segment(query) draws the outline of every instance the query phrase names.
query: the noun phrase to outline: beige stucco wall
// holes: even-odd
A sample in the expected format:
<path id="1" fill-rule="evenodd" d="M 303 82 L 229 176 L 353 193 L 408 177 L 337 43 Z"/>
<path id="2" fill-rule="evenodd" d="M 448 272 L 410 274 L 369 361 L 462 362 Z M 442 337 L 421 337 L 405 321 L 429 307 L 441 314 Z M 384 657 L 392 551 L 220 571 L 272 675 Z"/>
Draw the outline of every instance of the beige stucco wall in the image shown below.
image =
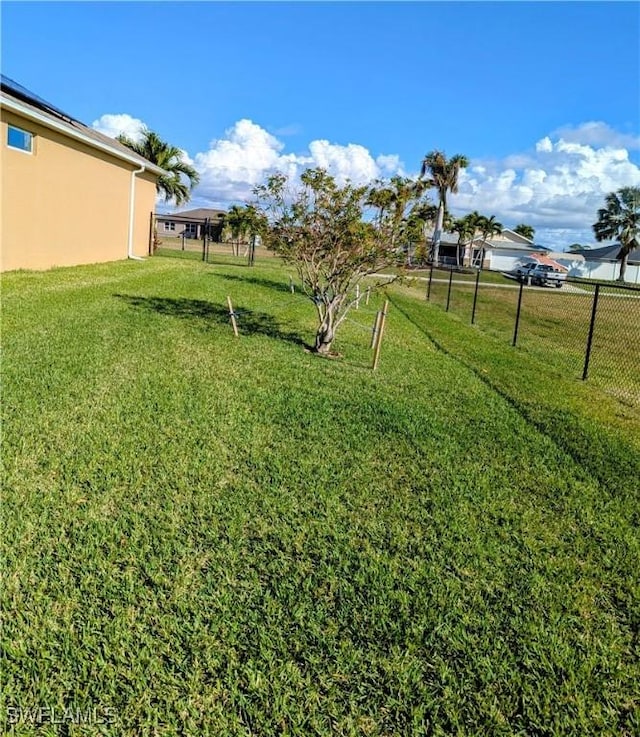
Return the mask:
<path id="1" fill-rule="evenodd" d="M 18 269 L 45 269 L 54 267 L 127 259 L 131 173 L 136 166 L 3 109 L 1 115 L 0 150 L 2 175 L 1 182 L 1 218 L 0 267 L 2 271 Z M 134 255 L 145 256 L 148 250 L 149 219 L 155 203 L 155 176 L 146 172 L 135 178 Z M 34 149 L 32 155 L 7 147 L 7 127 L 9 123 L 34 134 Z"/>

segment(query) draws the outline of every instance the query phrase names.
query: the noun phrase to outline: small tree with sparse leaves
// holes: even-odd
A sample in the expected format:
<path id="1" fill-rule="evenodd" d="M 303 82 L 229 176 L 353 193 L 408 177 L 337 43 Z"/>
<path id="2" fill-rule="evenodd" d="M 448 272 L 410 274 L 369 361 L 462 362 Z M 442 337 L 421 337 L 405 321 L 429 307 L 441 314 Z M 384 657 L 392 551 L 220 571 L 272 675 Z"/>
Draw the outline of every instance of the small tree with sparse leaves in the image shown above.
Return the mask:
<path id="1" fill-rule="evenodd" d="M 390 185 L 356 186 L 350 183 L 340 186 L 324 169 L 308 169 L 301 175 L 299 184 L 295 186 L 283 174 L 275 174 L 254 190 L 258 208 L 269 224 L 262 234 L 264 244 L 296 268 L 305 293 L 314 304 L 318 321 L 313 350 L 322 355 L 329 355 L 337 331 L 355 302 L 355 287 L 367 275 L 374 274 L 384 267 L 403 260 L 402 249 L 398 247 L 400 234 L 422 191 L 418 186 L 407 195 L 408 185 L 405 181 Z"/>

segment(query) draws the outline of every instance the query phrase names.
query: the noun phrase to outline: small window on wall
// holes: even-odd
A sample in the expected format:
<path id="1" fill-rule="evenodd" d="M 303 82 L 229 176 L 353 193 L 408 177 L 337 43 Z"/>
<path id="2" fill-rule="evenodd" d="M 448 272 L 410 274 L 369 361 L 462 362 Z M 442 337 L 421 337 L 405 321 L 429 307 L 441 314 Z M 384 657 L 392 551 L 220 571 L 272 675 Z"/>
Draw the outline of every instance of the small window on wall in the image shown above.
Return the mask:
<path id="1" fill-rule="evenodd" d="M 25 152 L 32 153 L 33 149 L 33 134 L 20 128 L 8 124 L 7 141 L 7 145 L 12 148 L 24 151 Z"/>
<path id="2" fill-rule="evenodd" d="M 167 231 L 175 231 L 175 222 L 169 222 L 165 221 L 164 224 L 164 230 Z"/>

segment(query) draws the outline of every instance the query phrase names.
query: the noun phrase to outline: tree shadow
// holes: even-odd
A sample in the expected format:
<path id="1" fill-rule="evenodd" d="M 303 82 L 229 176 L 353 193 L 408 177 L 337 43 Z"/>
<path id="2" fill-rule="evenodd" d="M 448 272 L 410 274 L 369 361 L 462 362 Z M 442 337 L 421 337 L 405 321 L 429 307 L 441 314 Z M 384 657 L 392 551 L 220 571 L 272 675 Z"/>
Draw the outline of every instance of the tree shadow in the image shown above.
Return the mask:
<path id="1" fill-rule="evenodd" d="M 134 308 L 158 313 L 162 315 L 197 321 L 201 320 L 209 323 L 213 322 L 219 325 L 225 325 L 232 329 L 228 307 L 203 300 L 179 298 L 149 297 L 121 294 L 112 295 L 125 302 Z M 234 307 L 239 331 L 241 335 L 263 335 L 297 345 L 306 348 L 310 348 L 297 333 L 284 331 L 272 315 L 242 307 Z"/>
<path id="2" fill-rule="evenodd" d="M 215 276 L 218 279 L 240 282 L 289 294 L 291 293 L 289 284 L 261 277 L 240 275 L 222 274 L 216 272 Z"/>

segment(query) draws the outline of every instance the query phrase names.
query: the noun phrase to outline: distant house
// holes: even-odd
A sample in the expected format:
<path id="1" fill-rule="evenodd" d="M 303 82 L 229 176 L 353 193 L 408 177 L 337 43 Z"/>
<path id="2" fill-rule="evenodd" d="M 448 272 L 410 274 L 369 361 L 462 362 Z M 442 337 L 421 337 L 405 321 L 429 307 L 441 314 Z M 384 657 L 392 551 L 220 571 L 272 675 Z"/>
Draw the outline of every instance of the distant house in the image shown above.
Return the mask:
<path id="1" fill-rule="evenodd" d="M 164 171 L 115 140 L 96 131 L 51 105 L 9 78 L 2 75 L 0 97 L 1 107 L 2 241 L 1 270 L 36 269 L 101 262 L 138 257 L 148 254 L 151 218 L 156 198 L 156 180 Z"/>
<path id="2" fill-rule="evenodd" d="M 465 247 L 461 262 L 466 266 L 481 266 L 485 269 L 504 271 L 510 271 L 528 255 L 545 249 L 519 234 L 509 229 L 504 229 L 501 233 L 492 237 L 485 242 L 479 237 Z M 458 240 L 458 235 L 454 233 L 443 233 L 440 248 L 440 259 L 442 263 L 452 265 L 457 264 Z M 427 236 L 429 241 L 431 236 Z"/>
<path id="3" fill-rule="evenodd" d="M 198 208 L 169 214 L 156 214 L 155 219 L 156 232 L 159 238 L 168 237 L 183 237 L 193 239 L 201 239 L 206 229 L 213 240 L 220 240 L 223 221 L 226 211 L 217 209 L 203 208 Z"/>
<path id="4" fill-rule="evenodd" d="M 619 278 L 621 261 L 618 257 L 621 247 L 619 243 L 596 248 L 584 248 L 576 251 L 576 255 L 582 256 L 583 262 L 574 261 L 569 264 L 569 275 L 574 276 L 607 281 Z M 636 284 L 640 284 L 640 246 L 629 253 L 625 277 L 625 281 Z M 575 254 L 568 253 L 564 255 L 569 258 Z"/>
<path id="5" fill-rule="evenodd" d="M 487 240 L 484 246 L 484 253 L 483 268 L 501 271 L 512 271 L 519 262 L 530 254 L 546 250 L 529 239 L 505 227 L 501 233 L 493 236 Z M 476 239 L 473 245 L 476 252 L 482 247 L 481 239 Z"/>

